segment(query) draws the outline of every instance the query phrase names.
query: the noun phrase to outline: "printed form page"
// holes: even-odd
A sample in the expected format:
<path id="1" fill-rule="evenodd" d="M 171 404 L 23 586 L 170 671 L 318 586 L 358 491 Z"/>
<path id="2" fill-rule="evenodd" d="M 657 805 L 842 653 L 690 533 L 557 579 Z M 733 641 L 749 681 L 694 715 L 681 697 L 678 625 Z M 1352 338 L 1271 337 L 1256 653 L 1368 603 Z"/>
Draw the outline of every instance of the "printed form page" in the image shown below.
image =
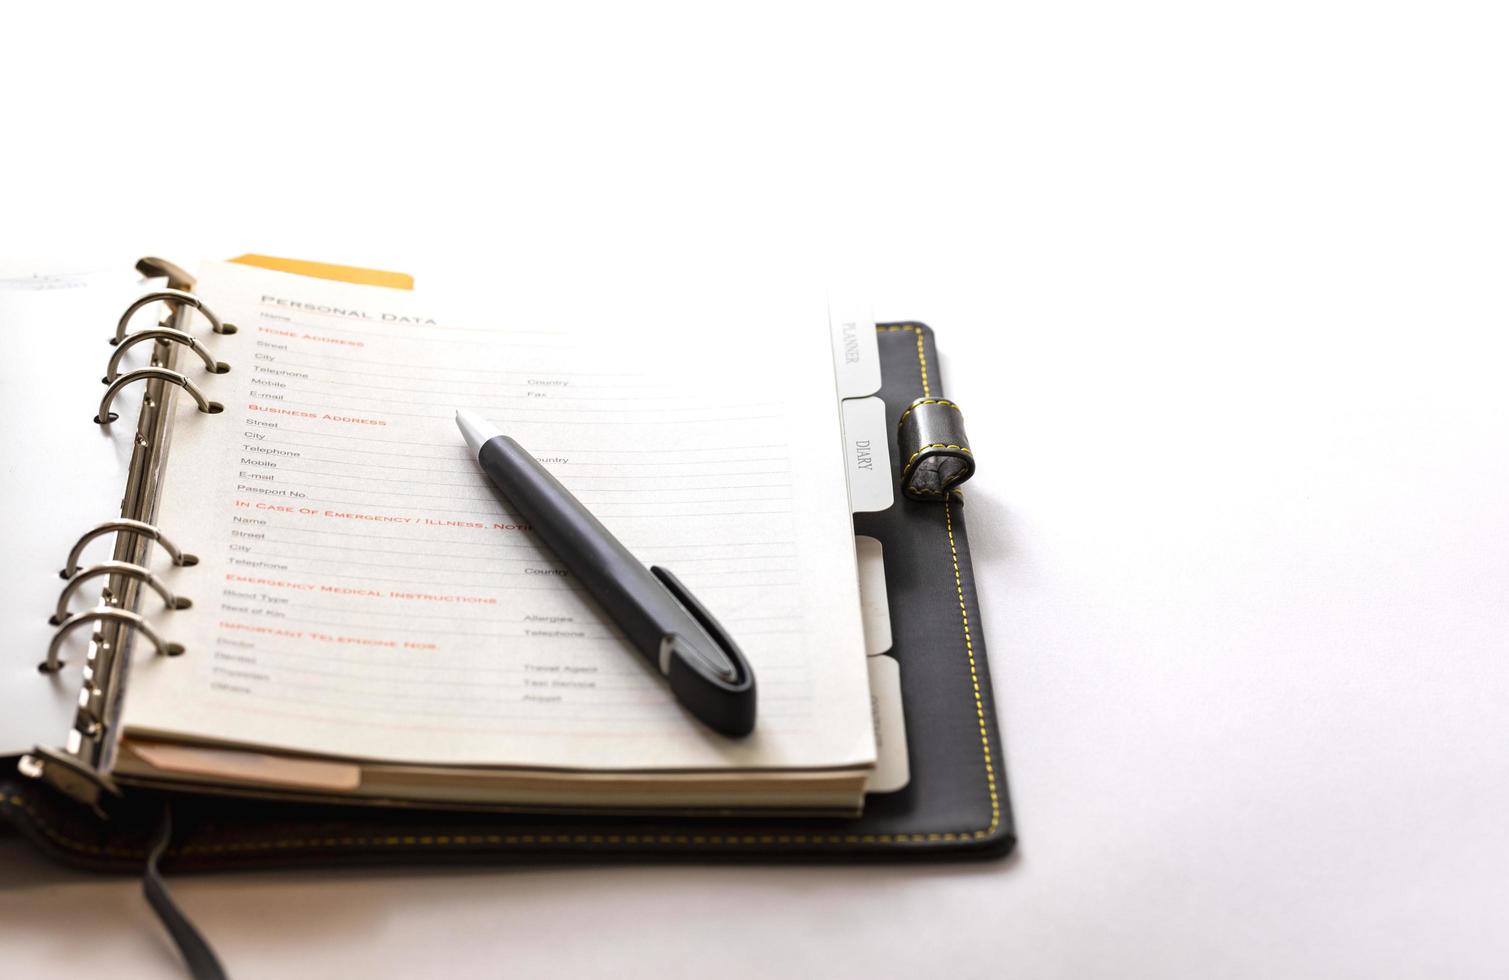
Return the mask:
<path id="1" fill-rule="evenodd" d="M 854 551 L 824 304 L 742 302 L 688 310 L 618 311 L 611 323 L 562 302 L 543 315 L 516 318 L 501 298 L 497 322 L 463 322 L 437 314 L 419 294 L 219 263 L 208 266 L 196 291 L 240 332 L 212 341 L 233 372 L 217 377 L 185 369 L 226 411 L 205 416 L 179 396 L 160 517 L 202 561 L 174 571 L 172 586 L 195 599 L 192 609 L 151 615 L 188 653 L 174 659 L 135 654 L 125 711 L 126 729 L 135 734 L 393 762 L 605 769 L 831 768 L 870 764 L 874 750 Z M 456 408 L 476 410 L 519 440 L 645 562 L 672 569 L 736 638 L 755 669 L 760 720 L 749 739 L 728 739 L 702 728 L 486 481 L 452 420 Z"/>

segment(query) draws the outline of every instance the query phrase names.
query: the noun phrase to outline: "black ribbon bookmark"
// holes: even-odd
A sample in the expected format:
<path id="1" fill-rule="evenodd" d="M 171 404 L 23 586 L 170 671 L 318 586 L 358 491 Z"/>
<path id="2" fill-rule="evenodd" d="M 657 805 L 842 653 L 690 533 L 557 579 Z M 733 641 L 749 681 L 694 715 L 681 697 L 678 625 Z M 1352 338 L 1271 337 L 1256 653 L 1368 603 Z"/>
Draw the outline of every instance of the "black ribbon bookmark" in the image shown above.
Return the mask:
<path id="1" fill-rule="evenodd" d="M 226 980 L 226 974 L 214 951 L 187 917 L 176 904 L 160 874 L 159 861 L 169 846 L 172 835 L 172 821 L 171 804 L 164 804 L 157 837 L 148 856 L 143 875 L 143 892 L 147 901 L 165 927 L 184 960 L 194 980 Z"/>

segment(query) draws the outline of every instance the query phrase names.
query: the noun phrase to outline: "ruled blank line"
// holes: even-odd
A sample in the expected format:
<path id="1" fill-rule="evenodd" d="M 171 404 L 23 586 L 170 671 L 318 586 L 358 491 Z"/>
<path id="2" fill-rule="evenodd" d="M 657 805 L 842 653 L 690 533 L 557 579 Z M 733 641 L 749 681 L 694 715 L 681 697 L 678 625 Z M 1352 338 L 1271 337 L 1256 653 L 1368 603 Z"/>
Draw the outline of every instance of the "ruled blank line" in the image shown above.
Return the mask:
<path id="1" fill-rule="evenodd" d="M 448 365 L 444 368 L 428 368 L 436 372 L 470 372 L 497 375 L 509 374 L 530 377 L 572 379 L 579 377 L 626 378 L 642 379 L 646 376 L 641 372 L 592 372 L 573 369 L 559 370 L 540 368 L 532 370 L 519 370 Z M 411 362 L 391 362 L 323 350 L 299 351 L 300 356 L 320 357 L 333 360 L 356 362 L 367 365 L 404 368 L 413 371 L 416 366 Z M 281 354 L 275 354 L 276 362 L 329 370 L 329 366 L 324 364 L 307 365 Z M 391 377 L 391 372 L 382 372 L 380 376 Z M 365 372 L 376 376 L 377 372 Z"/>
<path id="2" fill-rule="evenodd" d="M 585 396 L 581 398 L 547 395 L 530 396 L 526 394 L 506 397 L 535 403 L 538 408 L 527 405 L 502 406 L 477 403 L 473 406 L 478 409 L 507 413 L 517 411 L 549 411 L 604 414 L 625 411 L 621 408 L 574 408 L 558 407 L 545 403 L 557 401 L 617 401 L 640 402 L 648 400 L 664 400 L 695 403 L 690 407 L 672 406 L 649 406 L 639 410 L 644 412 L 693 411 L 701 400 L 687 395 L 634 397 L 630 396 Z M 352 400 L 416 406 L 443 407 L 454 402 L 454 396 L 441 399 L 400 399 L 382 395 L 370 396 L 353 394 L 349 396 Z M 249 389 L 253 394 L 271 386 L 283 390 L 319 395 L 332 394 L 323 388 L 310 388 L 279 380 L 276 385 L 264 384 Z M 767 407 L 778 403 L 769 400 L 750 402 L 719 403 L 719 407 L 726 409 Z M 321 384 L 339 384 L 368 388 L 380 388 L 357 383 L 332 381 Z M 433 389 L 383 388 L 387 390 L 422 392 Z M 463 395 L 469 399 L 485 396 Z"/>
<path id="3" fill-rule="evenodd" d="M 406 489 L 396 490 L 369 490 L 361 486 L 330 485 L 303 481 L 265 481 L 247 486 L 280 486 L 301 490 L 305 488 L 347 490 L 389 496 L 478 502 L 496 500 L 492 490 L 480 480 L 475 484 L 442 484 L 480 491 L 476 496 L 458 492 L 442 493 L 428 493 Z M 658 497 L 653 500 L 626 500 L 602 502 L 604 506 L 659 506 L 666 504 L 720 503 L 763 500 L 786 501 L 793 498 L 781 494 L 730 495 L 672 500 L 665 499 L 655 491 L 674 492 L 677 488 L 663 487 L 645 490 L 576 488 L 579 494 L 597 494 L 614 493 Z M 367 478 L 352 476 L 352 480 L 367 480 Z M 374 502 L 371 506 L 385 506 Z"/>
<path id="4" fill-rule="evenodd" d="M 431 509 L 426 505 L 394 504 L 306 497 L 297 499 L 303 502 L 355 507 L 424 510 Z M 787 516 L 789 512 L 783 509 L 770 510 L 737 510 L 729 511 L 685 512 L 673 515 L 679 520 L 720 516 Z M 438 509 L 448 513 L 467 514 L 492 517 L 510 516 L 500 509 L 486 510 L 473 510 L 458 508 L 447 507 Z M 609 512 L 605 509 L 599 509 L 594 512 L 599 516 L 635 519 L 665 519 L 667 514 L 626 514 Z"/>
<path id="5" fill-rule="evenodd" d="M 344 551 L 356 551 L 366 553 L 382 553 L 418 557 L 474 558 L 497 562 L 519 562 L 558 566 L 559 562 L 548 557 L 548 552 L 533 546 L 509 546 L 511 550 L 523 550 L 527 548 L 534 555 L 518 557 L 488 553 L 476 555 L 454 555 L 448 548 L 443 551 L 375 548 L 347 545 L 331 545 L 267 537 L 259 540 L 271 543 L 288 544 L 298 548 L 317 548 Z M 677 565 L 713 562 L 729 563 L 797 558 L 796 554 L 788 552 L 774 555 L 758 555 L 719 557 L 681 558 L 676 559 Z M 433 543 L 416 539 L 415 544 L 423 545 Z M 474 542 L 479 545 L 497 546 L 487 542 Z M 778 570 L 795 570 L 788 567 Z"/>
<path id="6" fill-rule="evenodd" d="M 589 385 L 518 382 L 501 382 L 490 380 L 459 379 L 433 379 L 430 384 L 422 387 L 384 385 L 328 379 L 319 380 L 318 384 L 360 388 L 371 390 L 417 393 L 434 393 L 437 386 L 466 385 L 484 386 L 494 389 L 500 386 L 518 387 L 527 392 L 541 392 L 535 395 L 503 395 L 510 398 L 540 398 L 552 401 L 633 401 L 656 400 L 695 401 L 697 396 L 689 394 L 665 395 L 564 395 L 559 392 L 578 390 L 591 390 L 607 388 L 658 390 L 665 386 L 658 383 L 639 385 Z M 298 372 L 286 372 L 256 364 L 268 375 L 282 385 L 292 388 L 290 380 L 315 380 L 291 376 Z M 312 367 L 307 370 L 336 371 L 343 375 L 362 374 L 390 379 L 392 374 L 373 372 L 353 372 L 342 368 Z M 464 392 L 457 392 L 463 397 L 474 397 Z"/>
<path id="7" fill-rule="evenodd" d="M 629 467 L 654 467 L 662 472 L 640 476 L 611 476 L 571 473 L 573 479 L 647 479 L 693 477 L 704 474 L 699 472 L 681 474 L 665 472 L 670 467 L 705 467 L 707 476 L 789 475 L 789 468 L 770 470 L 711 470 L 712 467 L 735 466 L 759 462 L 785 462 L 785 457 L 760 457 L 730 460 L 710 460 L 703 462 L 669 462 L 663 457 L 653 461 L 632 461 L 598 462 L 590 461 L 560 462 L 548 461 L 549 454 L 540 454 L 547 458 L 547 468 L 592 466 L 618 469 Z M 346 467 L 357 466 L 394 470 L 434 473 L 438 469 L 434 466 L 404 466 L 391 463 L 344 460 L 302 452 L 294 456 L 263 454 L 256 457 L 278 462 L 278 468 L 286 467 L 288 461 L 310 461 L 331 463 Z M 475 463 L 468 458 L 425 457 L 454 467 L 456 472 L 476 472 Z M 334 451 L 382 455 L 393 455 L 362 450 L 280 441 L 277 445 L 290 445 Z M 261 443 L 243 443 L 243 448 L 255 455 L 253 448 Z"/>
<path id="8" fill-rule="evenodd" d="M 667 485 L 646 490 L 637 490 L 633 488 L 589 490 L 582 492 L 650 492 L 655 489 L 682 491 L 693 490 L 725 490 L 778 488 L 788 486 L 785 481 L 751 484 L 727 484 Z M 679 479 L 674 475 L 648 474 L 643 476 L 562 474 L 563 482 L 574 482 L 584 480 L 654 480 L 664 482 Z M 280 463 L 275 469 L 280 472 L 306 473 L 360 480 L 370 478 L 362 475 L 292 466 L 285 463 Z M 480 476 L 478 480 L 459 483 L 429 480 L 422 481 L 424 486 L 446 486 L 468 488 L 486 485 Z M 394 469 L 433 473 L 434 468 L 387 466 L 369 463 L 348 463 L 343 465 L 372 466 Z M 777 474 L 785 471 L 744 471 L 730 476 Z"/>
<path id="9" fill-rule="evenodd" d="M 549 623 L 545 622 L 532 623 L 518 618 L 479 621 L 502 626 L 517 626 L 522 629 L 555 630 L 566 630 L 603 628 L 603 623 L 585 623 L 574 621 Z M 364 617 L 373 616 L 399 617 L 406 619 L 440 619 L 450 621 L 456 618 L 455 610 L 428 614 L 406 610 L 383 610 L 363 609 L 358 614 Z M 280 610 L 285 607 L 330 612 L 355 612 L 348 604 L 335 605 L 320 603 L 287 601 L 266 607 Z M 794 622 L 798 616 L 792 613 L 781 615 L 767 615 L 728 617 L 720 617 L 721 621 L 728 624 L 756 622 Z M 599 636 L 604 638 L 621 637 L 621 633 L 612 630 Z M 222 604 L 227 600 L 222 591 Z"/>
<path id="10" fill-rule="evenodd" d="M 405 440 L 382 436 L 369 436 L 358 433 L 333 432 L 280 425 L 277 431 L 295 433 L 342 440 L 351 440 L 422 446 L 434 448 L 450 448 L 459 453 L 470 454 L 466 447 L 459 443 L 444 447 L 432 440 Z M 742 451 L 766 449 L 787 449 L 784 444 L 762 444 L 757 445 L 707 446 L 674 447 L 676 452 L 733 451 Z M 665 450 L 621 450 L 562 447 L 551 448 L 550 453 L 603 453 L 641 455 L 662 455 Z"/>
<path id="11" fill-rule="evenodd" d="M 259 692 L 255 698 L 316 707 L 324 711 L 339 710 L 358 716 L 355 721 L 368 726 L 408 731 L 489 731 L 515 735 L 518 730 L 510 726 L 486 729 L 479 726 L 457 729 L 423 725 L 403 725 L 376 719 L 360 705 L 297 698 Z M 471 718 L 495 722 L 523 721 L 550 721 L 549 716 L 542 718 L 539 713 L 509 715 L 499 712 L 481 714 L 456 711 L 431 711 L 415 708 L 406 708 L 403 714 L 442 718 Z M 627 732 L 604 732 L 569 729 L 561 731 L 532 731 L 528 734 L 545 736 L 558 734 L 580 736 L 599 734 L 617 737 L 658 737 L 677 730 L 669 727 L 658 732 L 633 731 Z M 644 718 L 632 716 L 594 717 L 589 720 L 595 725 L 620 723 L 642 728 L 646 723 Z M 282 712 L 253 708 L 263 714 L 307 719 L 309 712 Z M 552 702 L 536 704 L 544 712 L 555 713 L 567 706 Z M 807 714 L 764 712 L 763 718 L 803 717 Z M 247 696 L 236 691 L 217 691 L 225 696 L 243 698 Z"/>
<path id="12" fill-rule="evenodd" d="M 595 420 L 581 420 L 550 418 L 522 418 L 512 420 L 520 423 L 562 425 L 692 425 L 755 421 L 770 421 L 779 418 L 773 415 L 748 415 L 744 416 L 709 416 L 689 419 Z M 399 411 L 385 408 L 353 408 L 345 403 L 296 402 L 280 399 L 264 399 L 278 407 L 286 407 L 302 410 L 330 411 L 411 418 L 440 419 L 452 419 L 452 412 L 444 412 L 437 414 Z M 510 414 L 533 409 L 516 408 L 508 410 Z M 538 411 L 555 411 L 545 406 Z M 265 400 L 253 398 L 259 404 Z M 255 389 L 251 394 L 256 395 Z"/>
<path id="13" fill-rule="evenodd" d="M 698 548 L 761 547 L 767 546 L 774 547 L 794 545 L 790 539 L 771 539 L 766 540 L 719 542 L 708 542 L 654 545 L 626 542 L 627 546 L 651 548 L 656 551 L 684 550 Z M 312 534 L 326 534 L 347 537 L 372 538 L 407 541 L 413 541 L 413 537 L 405 535 L 388 535 L 344 530 L 337 528 L 312 528 L 293 525 L 272 524 L 281 531 Z M 537 547 L 532 545 L 503 542 L 506 547 Z M 458 542 L 446 543 L 483 545 L 489 542 Z M 457 530 L 474 531 L 478 528 L 457 528 Z"/>
<path id="14" fill-rule="evenodd" d="M 344 566 L 374 567 L 391 569 L 396 564 L 392 561 L 372 562 L 361 561 L 348 558 L 326 558 L 297 554 L 292 555 L 269 551 L 257 553 L 263 557 L 310 563 L 333 564 Z M 699 580 L 716 575 L 755 575 L 778 574 L 797 571 L 794 566 L 779 568 L 702 572 L 697 576 Z M 562 580 L 574 579 L 573 575 L 554 575 L 554 570 L 538 573 L 532 577 L 527 571 L 493 570 L 492 574 L 499 576 L 537 578 L 545 575 Z M 452 565 L 444 566 L 431 566 L 404 562 L 402 567 L 414 571 L 468 572 L 483 569 L 457 568 Z M 479 555 L 475 556 L 452 556 L 451 561 L 466 560 L 493 562 L 497 560 L 491 556 Z M 433 554 L 410 557 L 447 557 L 442 555 Z M 499 588 L 495 582 L 491 587 L 495 592 Z M 751 583 L 747 585 L 763 585 L 771 583 Z M 514 586 L 504 586 L 504 591 L 510 590 Z"/>

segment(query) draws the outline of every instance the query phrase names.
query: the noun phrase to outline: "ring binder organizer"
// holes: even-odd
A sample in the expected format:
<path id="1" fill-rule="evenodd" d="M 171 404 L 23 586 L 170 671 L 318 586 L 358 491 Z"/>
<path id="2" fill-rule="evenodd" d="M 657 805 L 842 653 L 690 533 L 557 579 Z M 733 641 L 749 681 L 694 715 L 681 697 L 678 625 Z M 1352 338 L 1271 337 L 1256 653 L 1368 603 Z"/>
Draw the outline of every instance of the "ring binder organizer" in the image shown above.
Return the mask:
<path id="1" fill-rule="evenodd" d="M 189 608 L 192 604 L 188 598 L 176 596 L 158 577 L 145 567 L 119 561 L 107 561 L 86 569 L 70 579 L 61 592 L 53 616 L 48 622 L 60 626 L 72 617 L 67 608 L 70 600 L 84 582 L 107 575 L 129 577 L 147 585 L 163 599 L 167 609 L 173 610 Z M 106 587 L 103 600 L 108 604 L 114 605 L 115 595 Z"/>
<path id="2" fill-rule="evenodd" d="M 100 869 L 137 869 L 153 850 L 165 798 L 173 800 L 175 833 L 164 858 L 168 869 L 410 860 L 506 860 L 584 858 L 815 859 L 990 857 L 1009 852 L 1015 839 L 962 496 L 951 491 L 971 467 L 960 412 L 943 398 L 937 347 L 930 327 L 908 322 L 876 325 L 881 400 L 891 424 L 878 451 L 892 477 L 937 481 L 938 497 L 927 504 L 902 495 L 886 510 L 853 514 L 853 531 L 883 543 L 893 643 L 886 655 L 899 663 L 899 697 L 909 721 L 906 746 L 912 780 L 901 789 L 871 793 L 860 815 L 621 813 L 587 810 L 509 812 L 383 800 L 384 806 L 355 805 L 347 795 L 298 790 L 226 794 L 197 779 L 153 781 L 116 757 L 125 690 L 133 668 L 157 664 L 132 656 L 138 633 L 162 656 L 183 652 L 137 611 L 152 584 L 115 566 L 88 579 L 106 586 L 109 604 L 72 614 L 54 633 L 41 679 L 72 719 L 62 746 L 50 740 L 26 753 L 12 772 L 0 771 L 0 815 L 56 857 Z M 109 563 L 79 561 L 90 540 L 113 533 L 112 561 L 146 569 L 156 540 L 180 566 L 195 562 L 161 537 L 159 502 L 173 420 L 204 429 L 203 420 L 178 416 L 174 400 L 181 383 L 182 344 L 157 336 L 145 385 L 118 519 L 94 527 L 75 543 L 62 577 L 70 579 Z M 161 259 L 142 259 L 136 268 L 188 293 L 195 280 Z M 170 301 L 166 329 L 187 332 L 196 308 Z M 82 623 L 94 626 L 81 664 L 76 661 Z M 196 633 L 189 639 L 192 655 L 211 654 Z M 82 584 L 68 601 L 84 606 Z M 762 330 L 748 336 L 751 343 L 765 342 Z M 75 666 L 83 677 L 72 687 Z"/>
<path id="3" fill-rule="evenodd" d="M 229 372 L 230 366 L 224 362 L 216 361 L 206 349 L 191 335 L 182 331 L 160 327 L 130 333 L 118 344 L 109 361 L 103 383 L 109 385 L 117 379 L 120 362 L 129 349 L 139 343 L 150 339 L 181 344 L 200 357 L 209 373 L 222 374 Z"/>
<path id="4" fill-rule="evenodd" d="M 174 566 L 192 566 L 198 563 L 197 556 L 182 551 L 164 536 L 156 526 L 141 521 L 128 519 L 105 521 L 81 535 L 69 552 L 66 565 L 59 575 L 64 579 L 70 579 L 79 569 L 79 560 L 85 547 L 97 537 L 114 532 L 123 532 L 144 537 L 150 541 L 160 543 L 168 553 Z"/>
<path id="5" fill-rule="evenodd" d="M 196 401 L 199 411 L 206 414 L 218 414 L 225 409 L 220 403 L 208 400 L 194 383 L 186 376 L 176 371 L 160 367 L 147 367 L 130 372 L 117 378 L 106 390 L 94 420 L 97 424 L 106 425 L 117 420 L 118 416 L 108 410 L 117 393 L 126 386 L 138 380 L 156 379 L 173 383 L 187 391 Z"/>
<path id="6" fill-rule="evenodd" d="M 182 645 L 165 642 L 142 616 L 127 610 L 115 609 L 94 609 L 79 615 L 63 625 L 55 634 L 49 645 L 46 661 L 38 667 L 43 673 L 57 673 L 65 664 L 59 654 L 63 642 L 70 633 L 78 627 L 90 622 L 109 621 L 128 625 L 152 642 L 160 654 L 170 656 L 179 656 L 185 651 Z M 104 648 L 104 642 L 96 636 L 95 645 Z"/>
<path id="7" fill-rule="evenodd" d="M 128 672 L 131 643 L 140 634 L 162 655 L 175 656 L 185 651 L 182 645 L 165 640 L 136 610 L 143 587 L 156 592 L 171 609 L 188 608 L 190 600 L 177 596 L 146 566 L 152 543 L 161 543 L 176 566 L 194 566 L 199 560 L 170 542 L 154 523 L 176 387 L 192 396 L 200 413 L 222 413 L 223 405 L 210 400 L 188 377 L 176 369 L 179 350 L 188 348 L 214 374 L 226 373 L 231 366 L 214 358 L 187 330 L 192 312 L 203 314 L 216 334 L 235 334 L 236 327 L 219 319 L 191 290 L 196 281 L 176 264 L 149 256 L 135 266 L 144 277 L 167 279 L 167 288 L 149 292 L 132 303 L 120 317 L 111 344 L 116 348 L 108 363 L 105 392 L 94 420 L 103 426 L 119 419 L 109 408 L 122 388 L 139 381 L 145 385 L 119 518 L 102 522 L 78 537 L 60 574 L 67 581 L 51 619 L 59 625 L 39 671 L 56 676 L 65 664 L 60 654 L 66 638 L 85 623 L 95 626 L 84 660 L 83 679 L 72 729 L 63 748 L 39 747 L 23 758 L 17 770 L 99 810 L 101 798 L 120 793 L 109 775 L 115 749 L 112 736 Z M 128 323 L 137 311 L 160 301 L 172 311 L 160 325 L 127 334 Z M 113 532 L 116 538 L 111 559 L 80 569 L 80 558 L 90 541 Z M 85 582 L 105 579 L 97 607 L 71 615 L 67 608 Z M 152 339 L 150 366 L 117 374 L 127 349 Z"/>
<path id="8" fill-rule="evenodd" d="M 219 334 L 234 334 L 237 329 L 234 325 L 224 323 L 204 304 L 200 298 L 184 290 L 173 288 L 168 288 L 142 296 L 132 303 L 123 314 L 118 322 L 111 345 L 119 345 L 126 335 L 126 329 L 131 319 L 137 311 L 152 303 L 165 302 L 174 308 L 174 318 L 176 321 L 181 310 L 186 307 L 198 311 L 210 322 L 213 332 Z"/>

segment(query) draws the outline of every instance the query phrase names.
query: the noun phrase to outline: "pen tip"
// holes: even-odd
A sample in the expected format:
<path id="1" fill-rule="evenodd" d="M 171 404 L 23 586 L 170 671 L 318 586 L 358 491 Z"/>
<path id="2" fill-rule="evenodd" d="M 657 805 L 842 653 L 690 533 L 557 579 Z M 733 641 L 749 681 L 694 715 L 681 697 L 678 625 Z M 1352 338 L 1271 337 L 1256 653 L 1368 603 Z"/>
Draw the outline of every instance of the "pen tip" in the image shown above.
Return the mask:
<path id="1" fill-rule="evenodd" d="M 472 412 L 457 409 L 455 413 L 455 421 L 472 452 L 475 454 L 479 452 L 482 445 L 491 439 L 504 433 L 498 427 Z"/>

